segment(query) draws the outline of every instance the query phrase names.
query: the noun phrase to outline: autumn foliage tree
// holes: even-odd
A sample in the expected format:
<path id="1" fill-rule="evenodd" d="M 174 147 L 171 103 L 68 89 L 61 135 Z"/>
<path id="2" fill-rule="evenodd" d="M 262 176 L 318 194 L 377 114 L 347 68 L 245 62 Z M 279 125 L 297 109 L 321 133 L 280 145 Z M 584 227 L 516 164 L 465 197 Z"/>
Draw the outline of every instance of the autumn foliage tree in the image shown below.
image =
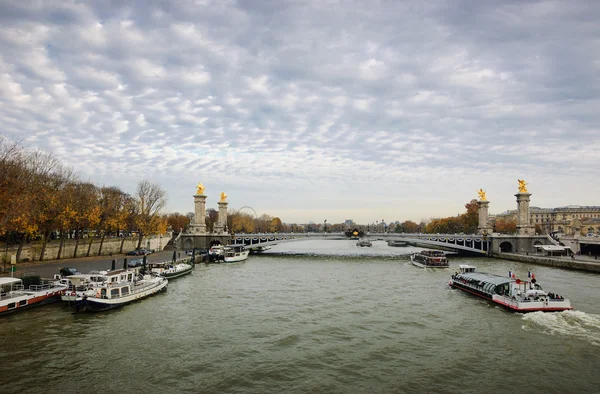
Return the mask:
<path id="1" fill-rule="evenodd" d="M 460 233 L 472 234 L 477 232 L 479 216 L 478 215 L 478 205 L 477 200 L 473 199 L 465 205 L 466 212 L 457 216 L 434 219 L 424 227 L 424 232 L 429 233 L 439 233 L 441 234 L 445 233 L 449 234 Z"/>

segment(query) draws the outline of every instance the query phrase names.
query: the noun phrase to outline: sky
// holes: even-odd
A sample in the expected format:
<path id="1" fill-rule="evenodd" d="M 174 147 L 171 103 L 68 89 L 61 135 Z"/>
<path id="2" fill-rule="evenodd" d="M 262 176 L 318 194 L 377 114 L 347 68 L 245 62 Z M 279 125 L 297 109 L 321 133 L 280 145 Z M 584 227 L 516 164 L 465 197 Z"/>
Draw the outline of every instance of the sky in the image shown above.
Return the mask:
<path id="1" fill-rule="evenodd" d="M 250 205 L 258 215 L 278 216 L 286 223 L 355 221 L 365 223 L 428 219 L 459 214 L 481 187 L 487 192 L 490 214 L 516 208 L 517 179 L 527 180 L 532 206 L 600 205 L 600 1 L 468 1 L 238 0 L 41 1 L 1 0 L 0 5 L 0 135 L 55 155 L 85 180 L 133 193 L 142 178 L 160 184 L 168 193 L 168 212 L 192 212 L 196 183 L 206 186 L 207 208 L 216 208 L 221 191 L 227 193 L 231 212 Z"/>

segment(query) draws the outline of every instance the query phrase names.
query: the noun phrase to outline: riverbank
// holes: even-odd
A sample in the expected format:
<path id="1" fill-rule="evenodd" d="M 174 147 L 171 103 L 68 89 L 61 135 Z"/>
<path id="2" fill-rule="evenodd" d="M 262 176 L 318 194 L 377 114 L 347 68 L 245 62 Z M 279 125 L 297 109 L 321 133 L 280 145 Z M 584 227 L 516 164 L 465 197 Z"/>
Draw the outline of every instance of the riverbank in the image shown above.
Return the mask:
<path id="1" fill-rule="evenodd" d="M 509 260 L 524 262 L 560 268 L 600 273 L 600 260 L 596 260 L 583 256 L 568 257 L 556 256 L 552 257 L 511 253 L 494 253 L 493 257 Z"/>

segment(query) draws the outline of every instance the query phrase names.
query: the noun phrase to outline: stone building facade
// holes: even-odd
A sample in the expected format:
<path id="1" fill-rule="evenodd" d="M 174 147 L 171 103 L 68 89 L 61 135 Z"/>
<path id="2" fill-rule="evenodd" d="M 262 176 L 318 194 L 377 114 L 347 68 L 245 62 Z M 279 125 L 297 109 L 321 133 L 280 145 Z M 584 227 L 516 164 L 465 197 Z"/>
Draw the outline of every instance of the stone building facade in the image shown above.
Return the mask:
<path id="1" fill-rule="evenodd" d="M 529 221 L 531 226 L 539 226 L 544 233 L 560 233 L 570 235 L 591 235 L 600 236 L 600 206 L 587 206 L 572 205 L 564 207 L 550 208 L 529 207 Z M 507 220 L 517 221 L 518 210 L 511 210 L 495 215 L 490 215 L 489 219 L 492 223 L 496 220 L 500 218 Z"/>

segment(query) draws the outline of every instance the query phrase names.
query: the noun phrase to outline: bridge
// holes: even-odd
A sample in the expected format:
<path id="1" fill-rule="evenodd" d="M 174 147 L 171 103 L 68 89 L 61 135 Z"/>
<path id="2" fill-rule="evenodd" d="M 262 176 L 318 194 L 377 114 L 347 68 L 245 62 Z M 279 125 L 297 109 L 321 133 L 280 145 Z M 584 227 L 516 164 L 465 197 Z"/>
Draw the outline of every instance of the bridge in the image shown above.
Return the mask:
<path id="1" fill-rule="evenodd" d="M 449 248 L 453 250 L 484 255 L 491 253 L 491 249 L 492 241 L 490 236 L 481 235 L 445 234 L 416 234 L 394 233 L 374 233 L 367 236 L 372 239 L 395 240 L 426 246 Z M 243 244 L 249 249 L 259 250 L 267 246 L 288 242 L 293 242 L 311 239 L 348 239 L 345 234 L 341 233 L 283 233 L 235 234 L 230 241 L 233 244 Z"/>

